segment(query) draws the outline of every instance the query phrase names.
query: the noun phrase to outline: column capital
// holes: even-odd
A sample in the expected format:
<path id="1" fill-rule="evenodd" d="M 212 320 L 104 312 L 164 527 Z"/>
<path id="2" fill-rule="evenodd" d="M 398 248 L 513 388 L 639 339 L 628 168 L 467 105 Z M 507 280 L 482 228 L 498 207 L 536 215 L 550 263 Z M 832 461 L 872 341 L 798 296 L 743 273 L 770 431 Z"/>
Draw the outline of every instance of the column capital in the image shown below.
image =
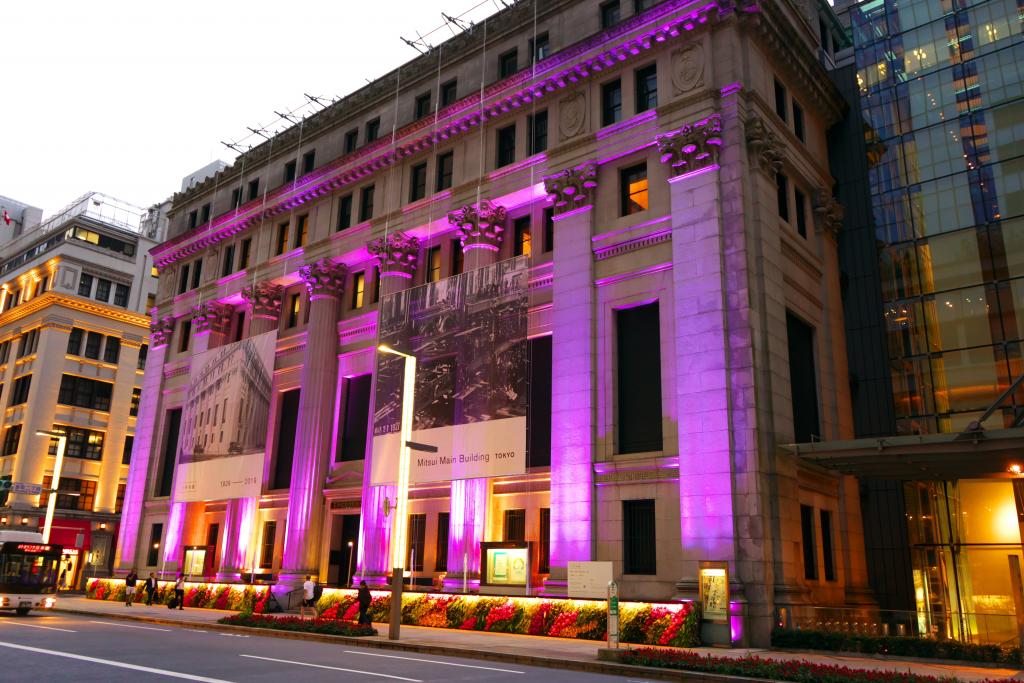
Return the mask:
<path id="1" fill-rule="evenodd" d="M 814 211 L 818 218 L 816 225 L 817 231 L 824 232 L 833 236 L 837 236 L 841 228 L 844 215 L 843 206 L 835 199 L 830 191 L 825 189 L 819 189 L 816 193 L 814 203 Z"/>
<path id="2" fill-rule="evenodd" d="M 304 266 L 299 271 L 301 278 L 305 284 L 311 300 L 328 297 L 337 299 L 342 295 L 348 270 L 344 264 L 333 262 L 326 258 Z"/>
<path id="3" fill-rule="evenodd" d="M 583 207 L 592 206 L 595 196 L 594 190 L 597 186 L 597 164 L 593 162 L 588 162 L 579 166 L 568 168 L 554 175 L 543 177 L 545 190 L 553 202 L 555 216 Z"/>
<path id="4" fill-rule="evenodd" d="M 782 143 L 776 135 L 769 128 L 760 117 L 752 116 L 746 120 L 745 128 L 747 145 L 755 166 L 773 176 L 782 170 L 784 156 Z"/>
<path id="5" fill-rule="evenodd" d="M 698 121 L 685 125 L 679 130 L 656 136 L 656 143 L 661 154 L 661 161 L 670 165 L 674 176 L 683 175 L 717 164 L 722 141 L 722 127 L 720 115 L 716 113 Z"/>
<path id="6" fill-rule="evenodd" d="M 260 282 L 242 290 L 242 296 L 249 304 L 253 317 L 264 317 L 276 319 L 279 315 L 282 302 L 282 287 L 269 282 Z"/>
<path id="7" fill-rule="evenodd" d="M 377 258 L 380 272 L 382 276 L 393 276 L 411 279 L 415 272 L 419 256 L 420 243 L 418 238 L 408 235 L 400 231 L 396 231 L 370 241 L 367 245 L 368 252 Z"/>
<path id="8" fill-rule="evenodd" d="M 208 301 L 192 307 L 192 322 L 194 334 L 198 334 L 210 332 L 217 333 L 226 333 L 229 327 L 233 310 L 231 306 L 214 301 Z"/>
<path id="9" fill-rule="evenodd" d="M 507 211 L 505 207 L 495 204 L 489 200 L 482 200 L 474 204 L 470 204 L 448 213 L 449 223 L 456 227 L 464 252 L 477 248 L 487 249 L 493 251 L 498 251 L 502 240 L 507 215 Z"/>
<path id="10" fill-rule="evenodd" d="M 164 346 L 169 343 L 174 331 L 175 325 L 175 320 L 174 316 L 165 316 L 165 317 L 152 319 L 150 325 L 150 343 L 153 348 Z"/>

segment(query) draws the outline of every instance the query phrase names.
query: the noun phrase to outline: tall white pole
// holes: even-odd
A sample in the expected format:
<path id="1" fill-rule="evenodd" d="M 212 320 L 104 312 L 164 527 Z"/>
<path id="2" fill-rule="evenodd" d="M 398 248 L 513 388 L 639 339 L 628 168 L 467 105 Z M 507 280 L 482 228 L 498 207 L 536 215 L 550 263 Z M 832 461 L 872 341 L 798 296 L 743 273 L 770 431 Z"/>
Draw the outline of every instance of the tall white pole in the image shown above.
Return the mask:
<path id="1" fill-rule="evenodd" d="M 62 465 L 65 452 L 67 437 L 62 435 L 59 436 L 47 434 L 45 435 L 58 440 L 57 451 L 55 459 L 51 490 L 49 494 L 46 514 L 43 531 L 43 543 L 48 545 L 50 537 L 53 517 L 54 515 Z"/>

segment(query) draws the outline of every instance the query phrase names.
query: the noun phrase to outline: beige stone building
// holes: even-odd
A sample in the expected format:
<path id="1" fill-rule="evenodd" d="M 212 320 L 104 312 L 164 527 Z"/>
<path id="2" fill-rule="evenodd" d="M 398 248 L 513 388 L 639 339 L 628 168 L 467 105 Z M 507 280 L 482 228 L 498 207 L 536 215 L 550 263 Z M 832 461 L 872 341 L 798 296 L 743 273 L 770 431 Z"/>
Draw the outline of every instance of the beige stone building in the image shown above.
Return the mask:
<path id="1" fill-rule="evenodd" d="M 181 567 L 187 549 L 203 551 L 203 572 L 226 581 L 261 573 L 285 584 L 308 572 L 333 585 L 356 575 L 380 583 L 389 569 L 391 487 L 373 485 L 370 469 L 379 304 L 388 294 L 523 254 L 530 256 L 528 466 L 522 475 L 413 486 L 407 552 L 415 579 L 449 590 L 478 588 L 482 541 L 527 542 L 532 548 L 529 591 L 564 595 L 571 561 L 610 561 L 624 598 L 696 598 L 700 562 L 726 562 L 730 572 L 733 640 L 764 644 L 778 611 L 797 605 L 868 605 L 856 483 L 793 458 L 780 445 L 852 433 L 835 234 L 842 222 L 827 165 L 826 133 L 844 106 L 817 58 L 819 16 L 828 6 L 808 0 L 637 1 L 556 0 L 517 3 L 242 155 L 233 165 L 173 198 L 170 239 L 153 251 L 161 277 L 146 377 L 121 534 L 119 567 Z M 191 358 L 201 351 L 272 330 L 279 334 L 261 497 L 186 504 L 171 497 Z"/>

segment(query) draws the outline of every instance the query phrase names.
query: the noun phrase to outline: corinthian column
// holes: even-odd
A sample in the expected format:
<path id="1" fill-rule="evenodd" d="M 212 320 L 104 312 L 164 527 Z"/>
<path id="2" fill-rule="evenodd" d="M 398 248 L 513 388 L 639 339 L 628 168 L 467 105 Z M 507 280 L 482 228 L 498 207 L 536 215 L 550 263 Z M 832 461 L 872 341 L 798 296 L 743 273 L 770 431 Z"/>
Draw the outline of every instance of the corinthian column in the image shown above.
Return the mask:
<path id="1" fill-rule="evenodd" d="M 249 545 L 252 538 L 258 502 L 256 498 L 240 498 L 228 500 L 226 518 L 218 576 L 223 580 L 237 580 L 249 561 Z M 254 336 L 276 330 L 282 301 L 282 287 L 268 282 L 263 282 L 244 289 L 241 296 L 247 301 L 250 311 L 251 321 L 249 327 L 249 336 Z"/>
<path id="2" fill-rule="evenodd" d="M 372 436 L 375 410 L 371 410 L 369 417 L 370 423 L 368 433 L 372 435 L 365 460 L 357 576 L 368 583 L 385 584 L 391 571 L 390 552 L 391 524 L 384 512 L 384 499 L 394 500 L 396 496 L 396 485 L 373 485 L 372 480 Z M 418 239 L 398 231 L 371 241 L 367 246 L 369 253 L 377 258 L 380 275 L 381 301 L 387 296 L 409 288 L 418 262 L 420 245 Z M 371 397 L 371 407 L 376 405 L 375 385 Z"/>
<path id="3" fill-rule="evenodd" d="M 466 584 L 478 585 L 480 576 L 480 544 L 484 539 L 489 493 L 489 480 L 485 478 L 452 480 L 450 491 L 448 570 L 445 580 L 446 589 L 455 590 Z M 498 259 L 507 216 L 506 209 L 487 200 L 448 213 L 448 220 L 456 229 L 463 252 L 466 271 L 493 265 Z"/>
<path id="4" fill-rule="evenodd" d="M 325 259 L 301 268 L 300 274 L 308 289 L 310 306 L 302 371 L 295 448 L 291 474 L 288 509 L 281 574 L 282 580 L 300 581 L 303 575 L 316 573 L 323 519 L 323 487 L 330 450 L 335 384 L 337 377 L 338 324 L 340 303 L 347 271 L 345 266 Z"/>

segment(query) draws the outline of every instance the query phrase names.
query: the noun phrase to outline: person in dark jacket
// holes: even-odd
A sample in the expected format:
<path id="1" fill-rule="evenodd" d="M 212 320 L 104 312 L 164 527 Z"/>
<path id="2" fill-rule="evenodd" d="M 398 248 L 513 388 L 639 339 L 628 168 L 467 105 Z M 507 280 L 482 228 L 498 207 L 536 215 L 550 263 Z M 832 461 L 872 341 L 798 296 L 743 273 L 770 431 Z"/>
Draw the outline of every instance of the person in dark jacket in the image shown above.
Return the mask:
<path id="1" fill-rule="evenodd" d="M 144 585 L 145 592 L 147 597 L 146 602 L 146 606 L 152 606 L 155 593 L 157 589 L 157 580 L 154 573 L 151 572 Z"/>
<path id="2" fill-rule="evenodd" d="M 131 608 L 134 598 L 138 577 L 136 570 L 134 567 L 125 579 L 125 605 Z"/>
<path id="3" fill-rule="evenodd" d="M 367 613 L 372 601 L 372 597 L 365 581 L 361 581 L 357 596 L 359 607 L 359 618 L 358 623 L 361 625 L 365 624 L 370 625 L 371 621 Z"/>

